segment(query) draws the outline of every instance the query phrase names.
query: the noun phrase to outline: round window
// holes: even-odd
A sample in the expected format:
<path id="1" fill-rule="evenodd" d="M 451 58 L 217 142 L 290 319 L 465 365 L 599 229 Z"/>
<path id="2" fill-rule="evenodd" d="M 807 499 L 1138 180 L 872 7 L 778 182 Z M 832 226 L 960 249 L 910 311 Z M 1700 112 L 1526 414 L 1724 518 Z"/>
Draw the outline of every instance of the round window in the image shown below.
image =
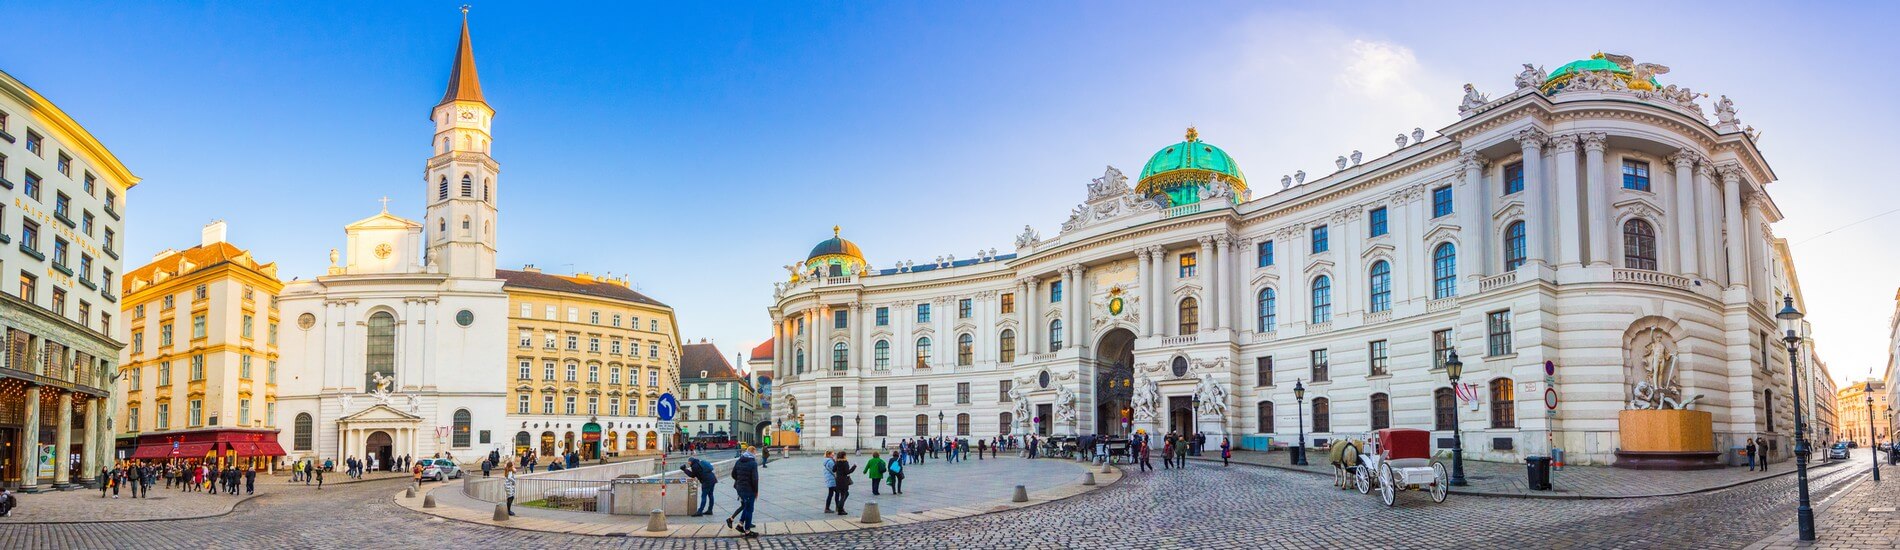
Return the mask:
<path id="1" fill-rule="evenodd" d="M 1172 360 L 1171 370 L 1174 376 L 1179 377 L 1186 377 L 1188 370 L 1188 361 L 1185 357 L 1177 356 Z"/>
<path id="2" fill-rule="evenodd" d="M 1038 383 L 1041 388 L 1048 388 L 1051 383 L 1051 375 L 1046 371 L 1044 371 L 1039 374 Z"/>
<path id="3" fill-rule="evenodd" d="M 311 329 L 315 324 L 315 316 L 311 313 L 307 312 L 302 314 L 298 318 L 298 323 L 299 327 L 305 330 Z"/>
<path id="4" fill-rule="evenodd" d="M 470 326 L 474 321 L 474 316 L 471 311 L 465 309 L 460 311 L 456 315 L 456 322 L 460 325 L 464 327 Z"/>

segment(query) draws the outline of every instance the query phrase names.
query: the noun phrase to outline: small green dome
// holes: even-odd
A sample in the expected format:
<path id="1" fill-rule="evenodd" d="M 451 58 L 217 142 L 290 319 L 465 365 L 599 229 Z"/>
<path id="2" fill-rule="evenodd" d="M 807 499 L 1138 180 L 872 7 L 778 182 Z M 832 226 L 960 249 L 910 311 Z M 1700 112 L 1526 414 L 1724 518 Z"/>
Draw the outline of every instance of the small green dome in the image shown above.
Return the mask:
<path id="1" fill-rule="evenodd" d="M 864 257 L 856 244 L 839 236 L 840 228 L 834 225 L 834 237 L 818 243 L 812 250 L 808 256 L 808 260 L 829 256 L 842 256 L 863 261 Z"/>
<path id="2" fill-rule="evenodd" d="M 1551 73 L 1541 87 L 1544 92 L 1549 93 L 1561 90 L 1564 83 L 1577 74 L 1583 72 L 1610 72 L 1629 84 L 1632 89 L 1653 89 L 1660 88 L 1660 84 L 1652 77 L 1643 82 L 1637 82 L 1633 73 L 1607 58 L 1604 53 L 1598 52 L 1590 57 L 1564 64 Z"/>
<path id="3" fill-rule="evenodd" d="M 1233 185 L 1237 194 L 1246 190 L 1246 180 L 1236 161 L 1222 149 L 1199 140 L 1197 129 L 1189 127 L 1184 141 L 1166 147 L 1152 155 L 1144 167 L 1138 180 L 1137 191 L 1147 196 L 1169 191 L 1186 183 L 1203 185 L 1218 174 Z"/>

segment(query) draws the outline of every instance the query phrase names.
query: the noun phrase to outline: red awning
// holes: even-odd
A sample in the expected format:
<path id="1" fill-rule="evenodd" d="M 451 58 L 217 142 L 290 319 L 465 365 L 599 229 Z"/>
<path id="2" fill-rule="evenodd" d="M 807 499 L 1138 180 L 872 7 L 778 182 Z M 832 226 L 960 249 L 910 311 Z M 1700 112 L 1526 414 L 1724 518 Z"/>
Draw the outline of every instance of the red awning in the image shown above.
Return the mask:
<path id="1" fill-rule="evenodd" d="M 170 457 L 171 444 L 149 444 L 138 446 L 129 458 L 136 459 L 161 459 Z"/>
<path id="2" fill-rule="evenodd" d="M 175 451 L 167 449 L 166 457 L 177 458 L 203 458 L 211 452 L 214 443 L 206 442 L 189 442 L 179 444 Z"/>
<path id="3" fill-rule="evenodd" d="M 272 440 L 263 440 L 255 443 L 258 450 L 256 456 L 286 456 L 285 452 L 277 442 Z"/>
<path id="4" fill-rule="evenodd" d="M 254 443 L 246 442 L 230 442 L 229 445 L 231 454 L 242 457 L 257 456 L 257 447 Z"/>

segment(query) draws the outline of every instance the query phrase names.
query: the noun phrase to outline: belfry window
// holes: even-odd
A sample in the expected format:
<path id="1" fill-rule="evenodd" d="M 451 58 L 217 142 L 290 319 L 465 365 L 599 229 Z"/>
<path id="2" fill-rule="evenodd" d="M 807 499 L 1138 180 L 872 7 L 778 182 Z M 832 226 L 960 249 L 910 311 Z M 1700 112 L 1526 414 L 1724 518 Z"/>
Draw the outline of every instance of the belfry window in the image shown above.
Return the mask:
<path id="1" fill-rule="evenodd" d="M 461 180 L 461 197 L 474 197 L 473 183 L 472 176 L 465 174 Z"/>
<path id="2" fill-rule="evenodd" d="M 448 193 L 449 185 L 446 176 L 440 177 L 438 188 L 438 199 L 444 199 L 448 198 Z"/>

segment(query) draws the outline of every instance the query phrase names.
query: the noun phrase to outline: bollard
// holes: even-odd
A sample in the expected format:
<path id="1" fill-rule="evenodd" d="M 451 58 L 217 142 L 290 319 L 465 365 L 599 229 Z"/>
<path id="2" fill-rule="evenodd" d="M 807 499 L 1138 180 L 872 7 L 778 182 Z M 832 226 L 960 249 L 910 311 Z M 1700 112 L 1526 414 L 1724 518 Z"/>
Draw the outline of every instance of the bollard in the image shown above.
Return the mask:
<path id="1" fill-rule="evenodd" d="M 1022 485 L 1015 485 L 1014 492 L 1011 502 L 1028 502 L 1028 497 L 1026 487 Z"/>
<path id="2" fill-rule="evenodd" d="M 1104 463 L 1101 468 L 1100 473 L 1107 474 L 1114 472 L 1112 468 L 1108 463 Z"/>
<path id="3" fill-rule="evenodd" d="M 865 504 L 862 511 L 860 521 L 862 523 L 881 523 L 881 515 L 879 506 L 876 501 L 872 501 Z"/>
<path id="4" fill-rule="evenodd" d="M 667 530 L 666 516 L 664 510 L 656 508 L 650 512 L 648 524 L 646 530 L 648 532 L 663 532 Z"/>
<path id="5" fill-rule="evenodd" d="M 424 500 L 422 506 L 424 508 L 432 508 L 436 507 L 436 503 L 434 498 L 432 494 L 424 496 Z"/>
<path id="6" fill-rule="evenodd" d="M 416 487 L 412 486 L 408 488 L 407 487 L 405 497 L 408 498 L 416 498 Z"/>
<path id="7" fill-rule="evenodd" d="M 505 521 L 509 519 L 509 515 L 505 504 L 497 503 L 494 509 L 493 518 L 494 521 Z"/>
<path id="8" fill-rule="evenodd" d="M 1085 477 L 1082 485 L 1087 486 L 1093 486 L 1097 485 L 1094 473 L 1090 472 L 1089 473 L 1085 473 Z"/>

